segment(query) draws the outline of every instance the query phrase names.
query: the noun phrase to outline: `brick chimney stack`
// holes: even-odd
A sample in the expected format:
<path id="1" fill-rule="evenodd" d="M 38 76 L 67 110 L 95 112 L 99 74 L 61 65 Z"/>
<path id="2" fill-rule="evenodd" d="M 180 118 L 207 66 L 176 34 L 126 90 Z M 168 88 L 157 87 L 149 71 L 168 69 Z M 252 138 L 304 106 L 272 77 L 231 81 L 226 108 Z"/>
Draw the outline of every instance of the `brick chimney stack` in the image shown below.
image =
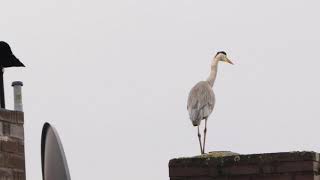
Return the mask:
<path id="1" fill-rule="evenodd" d="M 253 154 L 249 155 L 239 155 L 235 154 L 219 155 L 217 157 L 216 153 L 209 153 L 209 154 L 196 157 L 171 159 L 169 163 L 169 172 L 170 180 L 320 180 L 320 171 L 319 154 L 315 152 L 283 152 L 281 153 Z"/>
<path id="2" fill-rule="evenodd" d="M 0 108 L 0 180 L 25 180 L 25 164 L 24 141 L 24 114 L 22 111 L 22 102 L 20 107 L 18 103 L 18 110 L 14 111 Z M 19 92 L 21 96 L 21 91 L 19 91 Z"/>

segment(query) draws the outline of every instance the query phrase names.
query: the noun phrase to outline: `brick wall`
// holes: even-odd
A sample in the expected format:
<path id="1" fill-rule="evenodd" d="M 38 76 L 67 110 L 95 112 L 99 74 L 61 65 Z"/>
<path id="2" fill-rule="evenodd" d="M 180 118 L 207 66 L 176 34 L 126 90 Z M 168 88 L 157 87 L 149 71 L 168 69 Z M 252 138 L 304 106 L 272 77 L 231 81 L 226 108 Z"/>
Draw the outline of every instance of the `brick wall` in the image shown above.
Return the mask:
<path id="1" fill-rule="evenodd" d="M 23 112 L 13 111 L 2 109 L 0 109 L 0 180 L 25 180 L 25 166 L 24 143 L 24 130 L 23 126 L 24 122 L 24 117 Z"/>
<path id="2" fill-rule="evenodd" d="M 252 154 L 250 155 L 235 155 L 216 157 L 210 154 L 196 157 L 171 159 L 169 163 L 169 172 L 170 180 L 320 180 L 319 171 L 320 166 L 319 161 L 319 154 L 315 152 L 284 152 L 282 153 Z"/>

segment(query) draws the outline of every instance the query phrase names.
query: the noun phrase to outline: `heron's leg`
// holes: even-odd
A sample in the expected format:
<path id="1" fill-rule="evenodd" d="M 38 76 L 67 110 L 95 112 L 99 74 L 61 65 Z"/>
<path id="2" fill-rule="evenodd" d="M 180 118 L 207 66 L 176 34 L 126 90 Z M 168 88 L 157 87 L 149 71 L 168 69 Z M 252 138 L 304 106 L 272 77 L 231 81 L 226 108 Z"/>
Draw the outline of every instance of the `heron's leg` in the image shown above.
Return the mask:
<path id="1" fill-rule="evenodd" d="M 207 126 L 207 117 L 205 120 L 204 136 L 203 144 L 203 148 L 202 152 L 205 153 L 205 146 L 206 140 Z"/>
<path id="2" fill-rule="evenodd" d="M 201 139 L 201 135 L 199 129 L 199 127 L 200 125 L 197 126 L 198 130 L 198 137 L 200 146 L 201 154 L 203 154 L 202 146 Z"/>

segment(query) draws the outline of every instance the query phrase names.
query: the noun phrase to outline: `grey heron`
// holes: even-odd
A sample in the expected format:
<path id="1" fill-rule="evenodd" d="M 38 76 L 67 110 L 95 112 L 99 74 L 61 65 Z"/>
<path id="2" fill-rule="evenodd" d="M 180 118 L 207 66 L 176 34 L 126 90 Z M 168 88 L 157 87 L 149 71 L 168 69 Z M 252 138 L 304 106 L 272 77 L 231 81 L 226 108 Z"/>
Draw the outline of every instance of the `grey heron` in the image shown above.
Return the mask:
<path id="1" fill-rule="evenodd" d="M 221 61 L 233 64 L 228 58 L 226 52 L 222 51 L 220 51 L 215 55 L 212 61 L 211 66 L 211 71 L 209 76 L 206 81 L 201 81 L 196 84 L 191 90 L 188 97 L 187 108 L 191 122 L 192 122 L 193 126 L 197 126 L 198 132 L 198 137 L 200 146 L 201 154 L 204 154 L 205 150 L 205 146 L 207 129 L 207 120 L 214 108 L 215 102 L 215 96 L 212 88 L 214 84 L 216 78 L 218 66 L 218 63 Z M 201 136 L 199 128 L 201 121 L 201 120 L 205 120 L 204 136 L 203 143 L 203 148 L 202 145 L 201 140 Z"/>

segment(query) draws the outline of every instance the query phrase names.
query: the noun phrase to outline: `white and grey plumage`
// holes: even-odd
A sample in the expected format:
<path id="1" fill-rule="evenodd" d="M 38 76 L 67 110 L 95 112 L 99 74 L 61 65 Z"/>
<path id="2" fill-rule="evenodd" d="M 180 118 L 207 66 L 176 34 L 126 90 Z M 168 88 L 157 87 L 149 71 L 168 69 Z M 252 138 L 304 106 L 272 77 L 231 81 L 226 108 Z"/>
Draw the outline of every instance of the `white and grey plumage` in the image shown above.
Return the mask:
<path id="1" fill-rule="evenodd" d="M 212 88 L 214 84 L 216 78 L 218 65 L 219 61 L 223 61 L 228 63 L 233 64 L 227 57 L 226 53 L 223 51 L 221 51 L 217 53 L 213 59 L 211 66 L 211 71 L 209 76 L 206 81 L 201 81 L 196 84 L 191 90 L 189 94 L 187 105 L 187 111 L 188 109 L 190 119 L 193 125 L 193 126 L 197 126 L 198 130 L 198 137 L 200 146 L 201 154 L 203 154 L 205 150 L 205 145 L 207 128 L 207 120 L 214 108 L 215 102 L 215 96 Z M 204 137 L 203 144 L 203 148 L 202 146 L 201 139 L 201 135 L 199 131 L 199 127 L 202 119 L 206 120 L 205 121 Z"/>

